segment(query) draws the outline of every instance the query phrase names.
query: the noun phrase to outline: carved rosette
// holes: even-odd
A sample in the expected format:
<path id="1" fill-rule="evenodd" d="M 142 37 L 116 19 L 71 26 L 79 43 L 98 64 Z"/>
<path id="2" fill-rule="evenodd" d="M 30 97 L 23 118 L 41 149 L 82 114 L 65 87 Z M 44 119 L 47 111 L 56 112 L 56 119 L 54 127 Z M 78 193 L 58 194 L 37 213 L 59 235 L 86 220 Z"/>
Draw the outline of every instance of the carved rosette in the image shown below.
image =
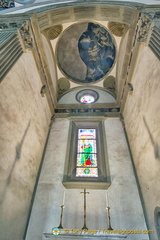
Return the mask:
<path id="1" fill-rule="evenodd" d="M 27 23 L 25 24 L 21 27 L 19 31 L 23 42 L 26 49 L 31 49 L 33 46 L 33 40 L 31 34 L 32 36 L 31 32 L 30 23 Z"/>
<path id="2" fill-rule="evenodd" d="M 146 42 L 147 40 L 148 35 L 151 28 L 151 24 L 153 19 L 153 15 L 152 15 L 148 13 L 142 13 L 140 17 L 139 24 L 138 37 L 137 41 L 142 42 Z"/>

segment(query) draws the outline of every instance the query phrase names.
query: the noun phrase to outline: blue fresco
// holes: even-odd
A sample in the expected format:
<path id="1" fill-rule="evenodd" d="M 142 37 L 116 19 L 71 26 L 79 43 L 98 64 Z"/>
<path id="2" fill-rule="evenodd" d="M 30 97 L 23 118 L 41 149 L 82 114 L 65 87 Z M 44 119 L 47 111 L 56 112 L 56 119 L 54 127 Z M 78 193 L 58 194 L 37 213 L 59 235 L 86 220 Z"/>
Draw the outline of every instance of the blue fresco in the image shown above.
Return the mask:
<path id="1" fill-rule="evenodd" d="M 115 60 L 116 52 L 115 46 L 113 42 L 112 38 L 108 31 L 104 28 L 97 24 L 89 22 L 87 30 L 80 36 L 80 37 L 78 41 L 78 48 L 80 56 L 82 60 L 85 64 L 87 68 L 86 75 L 84 81 L 86 83 L 93 82 L 98 80 L 102 78 L 109 72 L 113 65 Z"/>
<path id="2" fill-rule="evenodd" d="M 15 7 L 15 5 L 14 0 L 0 0 L 0 11 L 3 10 L 5 10 L 9 8 Z"/>

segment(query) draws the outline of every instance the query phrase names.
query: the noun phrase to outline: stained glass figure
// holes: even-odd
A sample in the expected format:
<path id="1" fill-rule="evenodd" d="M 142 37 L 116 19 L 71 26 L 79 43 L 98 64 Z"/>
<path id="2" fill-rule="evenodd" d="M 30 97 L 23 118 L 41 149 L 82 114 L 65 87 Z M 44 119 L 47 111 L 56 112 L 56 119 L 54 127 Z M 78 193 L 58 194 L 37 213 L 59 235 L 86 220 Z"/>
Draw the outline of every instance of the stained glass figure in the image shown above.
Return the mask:
<path id="1" fill-rule="evenodd" d="M 97 165 L 97 155 L 95 154 L 77 154 L 77 166 L 91 166 L 96 167 Z"/>
<path id="2" fill-rule="evenodd" d="M 87 176 L 92 177 L 90 176 L 97 177 L 98 177 L 97 164 L 97 156 L 96 137 L 96 129 L 79 129 L 78 133 L 78 137 L 77 156 L 77 165 L 76 176 L 83 177 Z"/>

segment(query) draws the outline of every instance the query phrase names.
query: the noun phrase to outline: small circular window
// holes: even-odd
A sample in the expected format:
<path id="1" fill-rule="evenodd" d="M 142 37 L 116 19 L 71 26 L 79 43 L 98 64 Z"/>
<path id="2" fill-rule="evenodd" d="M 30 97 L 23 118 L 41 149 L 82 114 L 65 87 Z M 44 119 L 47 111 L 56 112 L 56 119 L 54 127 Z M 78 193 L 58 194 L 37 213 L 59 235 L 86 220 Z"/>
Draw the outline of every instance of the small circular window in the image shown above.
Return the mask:
<path id="1" fill-rule="evenodd" d="M 98 100 L 99 96 L 97 92 L 93 90 L 89 89 L 84 89 L 86 90 L 82 90 L 77 93 L 76 98 L 76 99 L 79 103 L 88 104 L 94 103 Z"/>

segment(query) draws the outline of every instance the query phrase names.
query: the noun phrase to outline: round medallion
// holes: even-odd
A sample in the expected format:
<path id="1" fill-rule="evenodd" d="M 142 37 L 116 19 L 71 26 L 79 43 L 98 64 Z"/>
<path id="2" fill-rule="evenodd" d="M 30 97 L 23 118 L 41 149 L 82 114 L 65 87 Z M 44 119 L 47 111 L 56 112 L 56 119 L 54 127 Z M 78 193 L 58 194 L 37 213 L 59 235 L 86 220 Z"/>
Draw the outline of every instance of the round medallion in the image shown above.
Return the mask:
<path id="1" fill-rule="evenodd" d="M 57 45 L 57 59 L 58 65 L 60 69 L 63 73 L 65 75 L 73 81 L 80 84 L 85 83 L 94 83 L 102 79 L 105 75 L 109 73 L 113 67 L 115 61 L 116 53 L 116 49 L 114 41 L 112 37 L 108 31 L 103 27 L 101 25 L 90 22 L 85 22 L 72 25 L 67 29 L 63 33 L 60 38 Z"/>

